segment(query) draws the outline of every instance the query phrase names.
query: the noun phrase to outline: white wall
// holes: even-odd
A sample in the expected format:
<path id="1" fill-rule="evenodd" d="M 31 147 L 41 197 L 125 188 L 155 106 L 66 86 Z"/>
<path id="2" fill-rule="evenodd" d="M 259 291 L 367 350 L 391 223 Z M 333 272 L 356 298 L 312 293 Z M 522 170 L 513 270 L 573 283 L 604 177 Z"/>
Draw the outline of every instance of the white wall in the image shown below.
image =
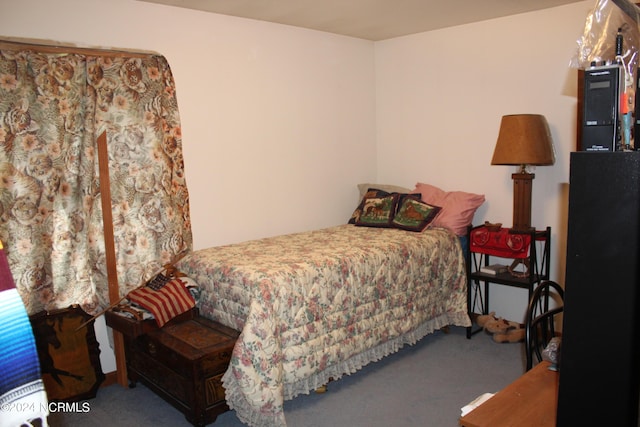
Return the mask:
<path id="1" fill-rule="evenodd" d="M 569 153 L 575 145 L 576 73 L 568 67 L 588 11 L 594 4 L 591 0 L 542 11 L 377 42 L 373 42 L 297 28 L 128 0 L 37 0 L 1 1 L 0 36 L 40 39 L 79 45 L 156 51 L 167 57 L 175 76 L 183 129 L 183 142 L 195 248 L 199 248 L 342 223 L 351 215 L 357 195 L 355 184 L 367 181 L 390 182 L 411 187 L 418 180 L 449 188 L 486 194 L 488 202 L 479 211 L 475 223 L 489 220 L 511 225 L 512 168 L 489 165 L 501 115 L 528 112 L 546 115 L 557 147 L 557 165 L 537 168 L 534 186 L 534 226 L 553 226 L 552 278 L 563 281 L 566 224 L 566 188 Z M 502 287 L 492 293 L 493 309 L 509 319 L 520 319 L 526 299 L 515 289 Z"/>
<path id="2" fill-rule="evenodd" d="M 380 181 L 412 186 L 418 180 L 436 185 L 448 190 L 461 190 L 485 194 L 487 201 L 477 214 L 475 224 L 481 224 L 486 220 L 510 226 L 512 222 L 513 185 L 511 175 L 517 168 L 490 165 L 502 115 L 522 113 L 542 114 L 547 117 L 554 140 L 557 160 L 554 166 L 536 168 L 533 189 L 532 225 L 541 228 L 552 226 L 552 247 L 551 278 L 563 284 L 566 252 L 567 191 L 569 172 L 569 154 L 576 146 L 577 72 L 568 66 L 577 49 L 577 40 L 582 33 L 587 13 L 595 6 L 592 0 L 545 10 L 393 39 L 376 43 L 376 64 L 378 175 Z M 527 300 L 526 291 L 502 286 L 491 288 L 492 310 L 509 319 L 521 321 Z"/>
<path id="3" fill-rule="evenodd" d="M 375 83 L 373 42 L 315 31 L 128 0 L 30 0 L 12 1 L 0 0 L 0 37 L 41 39 L 82 46 L 123 48 L 158 52 L 167 58 L 174 74 L 181 117 L 187 183 L 190 193 L 192 226 L 195 249 L 255 238 L 346 223 L 356 205 L 357 183 L 375 180 Z M 106 342 L 104 320 L 99 318 L 95 327 L 101 342 L 103 371 L 108 372 L 116 368 Z"/>
<path id="4" fill-rule="evenodd" d="M 42 39 L 85 46 L 98 46 L 155 51 L 167 57 L 175 77 L 182 125 L 187 182 L 190 192 L 195 249 L 226 243 L 343 223 L 349 218 L 357 197 L 356 183 L 375 179 L 375 86 L 372 42 L 315 31 L 129 0 L 23 0 L 2 3 L 0 17 L 0 36 Z"/>

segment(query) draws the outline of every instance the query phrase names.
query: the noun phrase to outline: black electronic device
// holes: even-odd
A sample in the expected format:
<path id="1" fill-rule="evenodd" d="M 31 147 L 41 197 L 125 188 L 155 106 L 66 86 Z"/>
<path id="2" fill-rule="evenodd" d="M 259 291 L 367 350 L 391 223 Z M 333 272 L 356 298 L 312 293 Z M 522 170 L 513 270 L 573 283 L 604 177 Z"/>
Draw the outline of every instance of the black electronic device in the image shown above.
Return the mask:
<path id="1" fill-rule="evenodd" d="M 640 67 L 636 73 L 636 86 L 634 104 L 634 121 L 633 132 L 634 138 L 640 138 L 640 102 L 639 98 L 640 92 Z M 634 144 L 635 147 L 635 141 Z"/>
<path id="2" fill-rule="evenodd" d="M 616 151 L 621 139 L 620 128 L 620 112 L 619 114 L 621 92 L 624 88 L 624 69 L 619 65 L 592 67 L 584 71 L 584 99 L 582 123 L 582 139 L 580 147 L 581 151 Z"/>
<path id="3" fill-rule="evenodd" d="M 576 152 L 570 154 L 570 170 L 564 307 L 557 415 L 557 427 L 594 426 L 639 427 L 640 369 L 640 273 L 640 200 L 640 152 L 618 152 L 599 154 Z"/>

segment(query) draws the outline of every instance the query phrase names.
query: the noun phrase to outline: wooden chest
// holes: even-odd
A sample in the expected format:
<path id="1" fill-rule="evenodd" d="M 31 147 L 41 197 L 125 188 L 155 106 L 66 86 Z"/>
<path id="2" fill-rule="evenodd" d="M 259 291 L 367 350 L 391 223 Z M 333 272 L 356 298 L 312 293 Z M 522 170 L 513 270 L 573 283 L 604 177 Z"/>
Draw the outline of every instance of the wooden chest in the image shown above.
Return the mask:
<path id="1" fill-rule="evenodd" d="M 196 309 L 166 324 L 163 328 L 156 328 L 154 320 L 136 321 L 111 312 L 105 314 L 108 325 L 124 334 L 128 378 L 132 387 L 139 380 L 178 409 L 184 413 L 188 421 L 197 426 L 201 426 L 214 422 L 218 415 L 228 410 L 221 379 L 228 366 L 238 333 L 234 330 L 199 316 Z"/>

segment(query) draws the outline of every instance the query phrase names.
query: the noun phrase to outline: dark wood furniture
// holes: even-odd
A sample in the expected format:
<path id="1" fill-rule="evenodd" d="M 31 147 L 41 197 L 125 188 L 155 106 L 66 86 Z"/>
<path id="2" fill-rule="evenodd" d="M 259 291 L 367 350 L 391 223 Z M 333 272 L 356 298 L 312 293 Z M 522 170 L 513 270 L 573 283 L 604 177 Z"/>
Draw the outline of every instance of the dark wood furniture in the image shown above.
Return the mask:
<path id="1" fill-rule="evenodd" d="M 535 290 L 529 304 L 525 318 L 525 337 L 526 371 L 530 370 L 533 366 L 535 358 L 537 363 L 543 360 L 543 352 L 554 338 L 560 338 L 560 334 L 561 320 L 563 312 L 564 291 L 558 283 L 548 280 L 541 282 Z M 559 352 L 555 351 L 556 359 Z"/>
<path id="2" fill-rule="evenodd" d="M 73 305 L 67 308 L 50 311 L 43 311 L 29 317 L 34 334 L 40 365 L 41 374 L 49 401 L 64 401 L 68 402 L 79 401 L 94 398 L 105 378 L 101 365 L 99 344 L 96 338 L 93 319 L 79 305 Z"/>
<path id="3" fill-rule="evenodd" d="M 550 363 L 543 361 L 502 390 L 460 419 L 460 427 L 552 427 L 556 425 L 556 414 L 558 391 L 558 372 L 549 369 Z"/>
<path id="4" fill-rule="evenodd" d="M 566 272 L 562 348 L 561 352 L 558 412 L 558 426 L 638 426 L 638 410 L 640 375 L 640 261 L 640 152 L 572 152 L 570 160 L 570 178 Z"/>
<path id="5" fill-rule="evenodd" d="M 528 289 L 528 301 L 523 303 L 525 310 L 537 284 L 544 280 L 549 280 L 551 227 L 547 227 L 543 230 L 534 230 L 523 232 L 503 228 L 496 233 L 485 230 L 485 225 L 472 228 L 469 233 L 469 248 L 467 265 L 468 273 L 467 302 L 469 315 L 473 320 L 477 314 L 489 314 L 489 283 Z M 480 271 L 481 267 L 490 265 L 497 259 L 489 248 L 485 250 L 474 243 L 474 233 L 487 231 L 487 239 L 495 239 L 499 233 L 508 233 L 517 236 L 529 236 L 528 258 L 522 260 L 528 267 L 526 275 L 516 276 L 509 272 L 499 273 L 495 275 L 487 274 Z M 482 330 L 467 327 L 467 338 Z M 543 248 L 538 252 L 538 242 Z"/>
<path id="6" fill-rule="evenodd" d="M 218 415 L 228 410 L 221 379 L 228 366 L 238 332 L 198 315 L 197 308 L 175 318 L 161 328 L 157 327 L 154 320 L 138 321 L 109 310 L 105 315 L 107 325 L 121 332 L 124 338 L 127 371 L 131 387 L 139 380 L 179 410 L 184 413 L 188 421 L 197 426 L 202 426 L 214 422 Z"/>

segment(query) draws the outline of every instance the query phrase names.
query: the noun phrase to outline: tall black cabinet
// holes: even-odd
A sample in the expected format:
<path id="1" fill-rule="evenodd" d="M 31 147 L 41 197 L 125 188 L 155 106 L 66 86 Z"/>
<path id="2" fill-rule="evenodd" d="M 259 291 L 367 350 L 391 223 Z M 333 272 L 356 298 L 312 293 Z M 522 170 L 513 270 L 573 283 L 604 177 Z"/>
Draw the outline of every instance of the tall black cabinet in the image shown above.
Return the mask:
<path id="1" fill-rule="evenodd" d="M 639 256 L 640 234 L 640 152 L 611 152 L 605 153 L 571 152 L 565 303 L 559 383 L 557 427 L 592 426 L 638 426 L 639 387 L 640 381 L 640 327 L 640 263 Z"/>

